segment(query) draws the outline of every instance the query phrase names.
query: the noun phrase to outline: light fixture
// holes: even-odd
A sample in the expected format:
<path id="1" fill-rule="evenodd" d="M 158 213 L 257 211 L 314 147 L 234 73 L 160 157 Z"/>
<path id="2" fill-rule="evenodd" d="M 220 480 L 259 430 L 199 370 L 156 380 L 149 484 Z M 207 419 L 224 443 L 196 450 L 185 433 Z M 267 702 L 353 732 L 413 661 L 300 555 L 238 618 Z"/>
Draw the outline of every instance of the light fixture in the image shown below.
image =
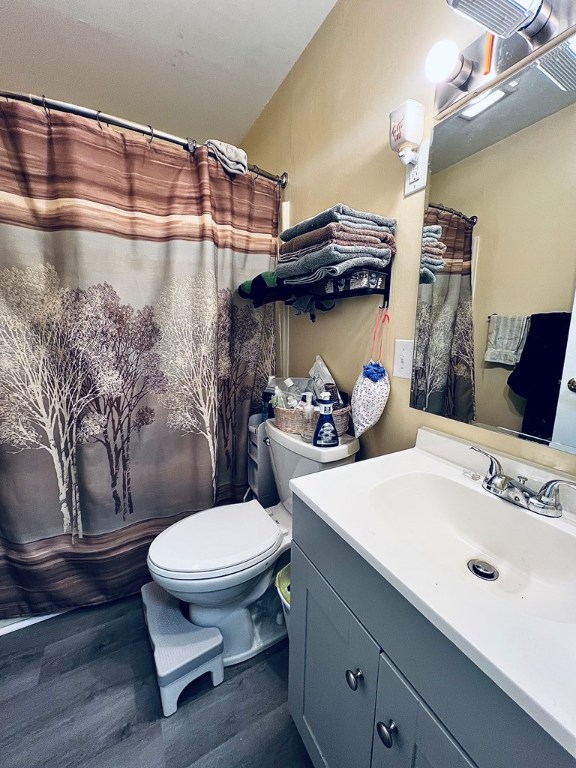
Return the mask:
<path id="1" fill-rule="evenodd" d="M 428 79 L 434 83 L 446 82 L 458 88 L 463 89 L 472 74 L 473 64 L 461 54 L 456 43 L 450 40 L 441 40 L 430 49 L 425 62 L 425 72 Z"/>
<path id="2" fill-rule="evenodd" d="M 576 90 L 576 36 L 573 36 L 557 47 L 553 49 L 540 58 L 537 63 L 538 69 L 541 71 L 562 90 L 567 91 L 571 91 Z"/>
<path id="3" fill-rule="evenodd" d="M 552 8 L 548 0 L 447 0 L 448 4 L 458 13 L 476 22 L 492 33 L 503 38 L 507 38 L 518 32 L 531 39 L 540 33 L 551 18 Z"/>

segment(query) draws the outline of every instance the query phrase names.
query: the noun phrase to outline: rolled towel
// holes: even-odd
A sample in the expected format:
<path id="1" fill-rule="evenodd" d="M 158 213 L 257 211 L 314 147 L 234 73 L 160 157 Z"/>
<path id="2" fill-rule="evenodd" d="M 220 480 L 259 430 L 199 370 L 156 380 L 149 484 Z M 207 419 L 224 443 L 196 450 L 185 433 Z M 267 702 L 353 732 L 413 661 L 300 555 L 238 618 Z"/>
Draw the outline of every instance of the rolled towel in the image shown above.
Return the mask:
<path id="1" fill-rule="evenodd" d="M 489 324 L 487 344 L 484 361 L 514 366 L 518 363 L 525 343 L 530 319 L 526 316 L 513 316 L 493 314 L 489 319 Z"/>
<path id="2" fill-rule="evenodd" d="M 233 174 L 246 174 L 248 169 L 247 155 L 243 150 L 233 145 L 213 139 L 208 139 L 206 143 L 209 153 L 213 155 L 226 172 Z"/>
<path id="3" fill-rule="evenodd" d="M 359 226 L 363 223 L 365 227 L 384 227 L 394 235 L 396 228 L 396 220 L 368 212 L 358 211 L 343 204 L 339 203 L 334 206 L 310 218 L 305 220 L 286 230 L 280 234 L 281 241 L 287 242 L 295 237 L 327 225 L 332 222 L 342 221 L 355 226 Z"/>
<path id="4" fill-rule="evenodd" d="M 310 273 L 322 266 L 337 264 L 361 256 L 371 256 L 381 259 L 381 266 L 385 266 L 392 260 L 392 251 L 388 248 L 373 248 L 366 246 L 351 246 L 329 245 L 317 250 L 313 250 L 294 262 L 278 264 L 276 272 L 278 277 L 282 279 Z"/>
<path id="5" fill-rule="evenodd" d="M 392 246 L 395 242 L 394 235 L 385 229 L 367 228 L 360 228 L 348 225 L 341 222 L 333 222 L 327 225 L 295 237 L 288 241 L 281 244 L 279 251 L 281 255 L 293 253 L 298 250 L 316 245 L 324 244 L 328 241 L 344 244 L 348 241 L 370 245 L 376 245 L 381 242 Z"/>

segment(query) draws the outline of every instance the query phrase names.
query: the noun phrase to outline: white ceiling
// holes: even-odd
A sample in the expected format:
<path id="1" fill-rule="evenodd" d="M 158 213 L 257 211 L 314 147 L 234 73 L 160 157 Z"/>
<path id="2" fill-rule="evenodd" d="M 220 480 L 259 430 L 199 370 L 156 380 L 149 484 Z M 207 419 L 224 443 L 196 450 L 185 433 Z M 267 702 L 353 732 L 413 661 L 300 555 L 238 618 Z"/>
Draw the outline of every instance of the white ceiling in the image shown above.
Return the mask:
<path id="1" fill-rule="evenodd" d="M 1 0 L 0 5 L 0 89 L 29 92 L 107 112 L 169 132 L 198 139 L 216 138 L 238 144 L 274 93 L 336 2 L 336 0 Z"/>

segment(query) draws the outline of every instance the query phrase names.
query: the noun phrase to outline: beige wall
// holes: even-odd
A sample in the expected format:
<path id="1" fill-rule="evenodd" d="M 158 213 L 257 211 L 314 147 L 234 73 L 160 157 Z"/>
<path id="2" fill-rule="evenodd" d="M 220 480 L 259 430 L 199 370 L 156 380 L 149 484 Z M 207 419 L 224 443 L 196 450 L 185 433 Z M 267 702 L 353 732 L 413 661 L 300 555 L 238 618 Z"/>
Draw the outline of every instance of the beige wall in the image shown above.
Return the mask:
<path id="1" fill-rule="evenodd" d="M 483 363 L 488 327 L 487 317 L 492 313 L 528 315 L 541 312 L 571 311 L 576 277 L 576 218 L 573 211 L 576 198 L 576 161 L 568 155 L 564 160 L 562 174 L 542 147 L 571 147 L 576 123 L 576 106 L 571 106 L 435 175 L 431 179 L 430 199 L 478 217 L 474 232 L 479 241 L 474 297 L 477 420 L 482 423 L 521 430 L 524 400 L 513 395 L 506 384 L 511 367 Z"/>
<path id="2" fill-rule="evenodd" d="M 389 112 L 409 97 L 425 104 L 430 125 L 433 106 L 433 88 L 422 75 L 425 56 L 433 42 L 450 35 L 462 46 L 477 37 L 481 30 L 455 15 L 443 0 L 387 0 L 340 0 L 337 5 L 243 142 L 251 160 L 262 167 L 288 171 L 291 179 L 284 198 L 291 201 L 293 223 L 338 202 L 398 218 L 398 253 L 394 265 L 391 301 L 391 322 L 384 363 L 392 367 L 394 338 L 413 338 L 424 192 L 403 198 L 404 168 L 388 146 Z M 369 354 L 371 328 L 379 298 L 372 297 L 343 300 L 333 312 L 320 316 L 314 326 L 304 317 L 291 317 L 290 374 L 305 375 L 316 354 L 322 354 L 341 388 L 350 391 Z M 576 472 L 576 457 L 429 415 L 409 408 L 409 380 L 393 378 L 390 398 L 381 422 L 362 438 L 363 455 L 370 456 L 414 446 L 418 426 L 428 426 L 568 471 Z"/>

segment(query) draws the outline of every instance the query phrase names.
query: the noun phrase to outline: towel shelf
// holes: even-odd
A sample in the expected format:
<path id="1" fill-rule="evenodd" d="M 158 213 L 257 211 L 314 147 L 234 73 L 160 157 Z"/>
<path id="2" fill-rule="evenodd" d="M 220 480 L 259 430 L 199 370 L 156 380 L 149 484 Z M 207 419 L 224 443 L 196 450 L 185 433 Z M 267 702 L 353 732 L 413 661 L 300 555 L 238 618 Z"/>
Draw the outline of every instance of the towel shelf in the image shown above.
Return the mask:
<path id="1" fill-rule="evenodd" d="M 251 298 L 255 307 L 274 302 L 283 302 L 290 306 L 296 299 L 302 296 L 310 296 L 318 298 L 337 300 L 370 295 L 383 295 L 383 304 L 388 305 L 390 294 L 392 263 L 379 270 L 369 269 L 360 269 L 353 273 L 336 277 L 326 277 L 319 281 L 308 283 L 281 283 L 275 287 L 267 289 L 257 297 L 242 296 L 245 298 Z M 358 277 L 360 273 L 369 275 L 368 285 L 361 282 L 357 287 L 353 287 L 354 281 L 358 282 Z"/>

